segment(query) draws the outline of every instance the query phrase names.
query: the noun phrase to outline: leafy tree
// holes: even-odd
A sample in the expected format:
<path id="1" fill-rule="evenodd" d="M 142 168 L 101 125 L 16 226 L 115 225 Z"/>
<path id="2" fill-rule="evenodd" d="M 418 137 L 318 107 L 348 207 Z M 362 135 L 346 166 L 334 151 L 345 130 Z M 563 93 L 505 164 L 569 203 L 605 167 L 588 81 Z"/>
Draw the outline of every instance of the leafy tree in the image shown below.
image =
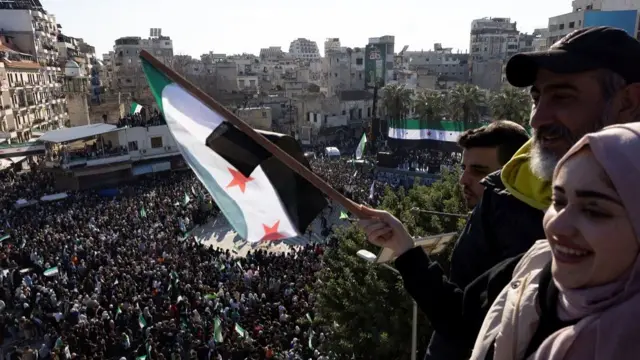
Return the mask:
<path id="1" fill-rule="evenodd" d="M 338 354 L 338 358 L 377 359 L 409 359 L 411 346 L 412 301 L 409 295 L 404 291 L 401 278 L 387 269 L 370 264 L 357 257 L 356 252 L 362 248 L 375 253 L 380 250 L 367 242 L 364 234 L 354 226 L 338 230 L 337 245 L 328 249 L 324 256 L 325 266 L 319 276 L 319 280 L 314 289 L 318 296 L 316 321 L 333 329 L 330 341 L 325 344 L 328 350 Z M 464 206 L 457 180 L 457 172 L 444 173 L 442 180 L 428 187 L 417 185 L 407 191 L 392 192 L 387 188 L 381 207 L 389 211 L 402 220 L 411 234 L 420 236 L 459 231 L 464 223 L 462 219 L 419 213 L 411 210 L 416 207 L 443 212 L 459 213 L 463 211 Z M 425 317 L 418 315 L 418 349 L 425 349 L 432 332 Z M 431 256 L 447 268 L 450 248 Z"/>
<path id="2" fill-rule="evenodd" d="M 410 112 L 412 105 L 412 91 L 403 85 L 392 84 L 385 86 L 382 90 L 382 106 L 390 120 L 399 120 L 406 119 Z"/>
<path id="3" fill-rule="evenodd" d="M 528 93 L 524 90 L 512 87 L 507 87 L 498 92 L 491 95 L 489 104 L 493 118 L 497 120 L 510 120 L 525 126 L 528 124 L 531 110 L 531 99 Z"/>
<path id="4" fill-rule="evenodd" d="M 485 93 L 477 86 L 469 84 L 460 84 L 455 87 L 449 92 L 448 101 L 449 108 L 451 109 L 451 115 L 454 120 L 464 121 L 465 125 L 480 121 L 480 107 L 485 104 Z"/>
<path id="5" fill-rule="evenodd" d="M 414 100 L 414 104 L 415 112 L 421 122 L 426 122 L 420 127 L 427 128 L 436 128 L 438 127 L 432 124 L 439 122 L 445 114 L 447 105 L 446 93 L 438 91 L 429 90 L 425 90 L 417 93 Z"/>

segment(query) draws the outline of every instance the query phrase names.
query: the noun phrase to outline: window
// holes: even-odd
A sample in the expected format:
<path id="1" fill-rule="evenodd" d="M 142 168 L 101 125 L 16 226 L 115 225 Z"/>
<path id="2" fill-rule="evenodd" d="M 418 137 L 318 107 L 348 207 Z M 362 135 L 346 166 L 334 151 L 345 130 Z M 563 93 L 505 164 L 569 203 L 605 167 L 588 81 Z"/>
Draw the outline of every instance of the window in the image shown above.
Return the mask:
<path id="1" fill-rule="evenodd" d="M 265 118 L 267 117 L 267 112 L 265 111 L 262 112 L 262 117 Z"/>
<path id="2" fill-rule="evenodd" d="M 150 141 L 151 143 L 151 148 L 159 148 L 163 147 L 163 143 L 161 135 L 156 137 L 151 137 Z"/>
<path id="3" fill-rule="evenodd" d="M 563 30 L 565 26 L 563 25 L 565 24 L 559 24 L 559 30 Z"/>
<path id="4" fill-rule="evenodd" d="M 136 141 L 132 141 L 128 142 L 128 150 L 131 151 L 137 151 L 138 149 L 138 142 Z"/>
<path id="5" fill-rule="evenodd" d="M 358 119 L 362 119 L 362 109 L 359 108 L 358 111 Z"/>
<path id="6" fill-rule="evenodd" d="M 363 65 L 363 58 L 356 58 L 356 65 Z"/>
<path id="7" fill-rule="evenodd" d="M 575 22 L 570 22 L 569 24 L 569 28 L 574 28 L 575 26 Z"/>

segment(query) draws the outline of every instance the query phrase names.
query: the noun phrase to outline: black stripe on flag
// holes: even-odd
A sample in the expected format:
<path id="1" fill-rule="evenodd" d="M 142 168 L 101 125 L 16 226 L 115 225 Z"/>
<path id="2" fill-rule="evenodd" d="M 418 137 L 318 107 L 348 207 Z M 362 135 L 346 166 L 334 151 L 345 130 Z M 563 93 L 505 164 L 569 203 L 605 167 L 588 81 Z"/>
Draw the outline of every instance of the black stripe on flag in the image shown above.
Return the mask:
<path id="1" fill-rule="evenodd" d="M 225 122 L 214 130 L 205 142 L 207 146 L 231 164 L 246 177 L 250 176 L 254 169 L 260 165 L 274 187 L 292 222 L 301 234 L 305 232 L 307 227 L 327 204 L 324 194 L 306 180 L 294 172 L 260 145 L 255 142 L 246 134 L 230 124 Z M 310 170 L 310 166 L 299 144 L 293 137 L 282 134 L 257 130 L 270 141 L 289 154 Z"/>

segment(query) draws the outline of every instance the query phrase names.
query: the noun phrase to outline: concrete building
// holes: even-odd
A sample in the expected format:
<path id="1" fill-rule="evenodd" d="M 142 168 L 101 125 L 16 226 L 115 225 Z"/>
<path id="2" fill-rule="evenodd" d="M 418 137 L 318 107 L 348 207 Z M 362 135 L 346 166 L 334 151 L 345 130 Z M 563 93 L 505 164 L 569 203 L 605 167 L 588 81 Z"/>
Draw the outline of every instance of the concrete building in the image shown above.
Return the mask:
<path id="1" fill-rule="evenodd" d="M 519 31 L 517 30 L 516 23 L 512 22 L 510 18 L 484 18 L 473 20 L 471 25 L 470 40 L 470 54 L 472 61 L 479 61 L 491 59 L 507 59 L 519 52 Z"/>
<path id="2" fill-rule="evenodd" d="M 340 91 L 354 90 L 365 90 L 365 51 L 360 48 L 341 48 L 337 50 L 330 50 L 324 60 L 325 67 L 327 96 L 336 96 Z"/>
<path id="3" fill-rule="evenodd" d="M 57 128 L 68 120 L 66 100 L 62 91 L 62 70 L 56 45 L 59 27 L 54 16 L 46 13 L 39 1 L 9 0 L 0 3 L 0 22 L 2 30 L 0 36 L 2 62 L 4 67 L 0 71 L 2 79 L 2 98 L 9 101 L 3 101 L 0 122 L 12 140 L 27 141 L 33 133 Z"/>
<path id="4" fill-rule="evenodd" d="M 270 131 L 272 127 L 272 119 L 271 108 L 267 107 L 253 107 L 251 108 L 243 108 L 237 109 L 236 113 L 240 119 L 244 121 L 252 127 L 256 129 Z"/>
<path id="5" fill-rule="evenodd" d="M 0 125 L 1 131 L 8 134 L 11 139 L 18 142 L 28 141 L 32 136 L 33 132 L 41 132 L 57 128 L 68 119 L 67 110 L 67 103 L 64 95 L 61 90 L 61 84 L 56 81 L 51 82 L 42 71 L 42 67 L 33 56 L 25 53 L 9 42 L 5 36 L 0 45 L 0 79 L 1 89 L 0 104 L 1 108 Z"/>
<path id="6" fill-rule="evenodd" d="M 146 39 L 139 37 L 123 37 L 116 40 L 114 47 L 115 58 L 114 71 L 115 85 L 118 90 L 128 92 L 138 92 L 142 89 L 147 87 L 140 64 L 139 54 L 141 50 L 145 50 L 151 53 L 155 57 L 166 65 L 172 66 L 173 56 L 173 44 L 170 37 L 161 35 L 161 31 L 155 31 L 152 36 Z"/>
<path id="7" fill-rule="evenodd" d="M 516 22 L 512 22 L 510 18 L 484 18 L 472 20 L 470 35 L 470 79 L 473 84 L 485 89 L 498 90 L 503 86 L 502 69 L 505 62 L 516 53 L 534 51 L 534 41 L 540 36 L 536 34 L 525 34 L 518 31 Z"/>
<path id="8" fill-rule="evenodd" d="M 327 38 L 324 43 L 324 56 L 327 57 L 329 52 L 332 51 L 339 51 L 341 48 L 340 38 Z"/>
<path id="9" fill-rule="evenodd" d="M 395 37 L 388 35 L 384 35 L 386 36 L 370 38 L 368 44 L 365 49 L 365 57 L 364 61 L 365 67 L 365 83 L 367 87 L 372 87 L 376 84 L 382 87 L 388 82 L 393 80 L 394 75 Z"/>
<path id="10" fill-rule="evenodd" d="M 285 54 L 280 46 L 272 46 L 270 47 L 261 49 L 259 55 L 260 59 L 264 61 L 276 61 L 285 58 Z"/>
<path id="11" fill-rule="evenodd" d="M 318 49 L 317 42 L 313 41 L 303 38 L 299 38 L 291 42 L 289 49 L 289 53 L 293 58 L 300 59 L 316 59 L 320 58 L 320 54 Z"/>
<path id="12" fill-rule="evenodd" d="M 421 51 L 407 51 L 402 55 L 404 59 L 404 63 L 408 64 L 409 70 L 416 70 L 420 69 L 422 73 L 430 72 L 435 75 L 442 75 L 457 78 L 464 82 L 469 81 L 470 66 L 468 53 L 453 53 L 451 48 L 443 48 L 441 44 L 436 43 L 433 50 Z"/>
<path id="13" fill-rule="evenodd" d="M 566 35 L 575 30 L 592 26 L 612 26 L 625 30 L 631 37 L 640 38 L 639 20 L 640 0 L 574 0 L 572 3 L 572 12 L 556 16 L 549 18 L 546 42 L 546 47 L 550 46 Z"/>
<path id="14" fill-rule="evenodd" d="M 115 52 L 111 51 L 110 52 L 102 55 L 102 61 L 103 67 L 101 68 L 101 72 L 100 76 L 103 82 L 103 86 L 107 89 L 113 89 L 113 80 L 114 74 L 113 72 L 115 60 Z"/>

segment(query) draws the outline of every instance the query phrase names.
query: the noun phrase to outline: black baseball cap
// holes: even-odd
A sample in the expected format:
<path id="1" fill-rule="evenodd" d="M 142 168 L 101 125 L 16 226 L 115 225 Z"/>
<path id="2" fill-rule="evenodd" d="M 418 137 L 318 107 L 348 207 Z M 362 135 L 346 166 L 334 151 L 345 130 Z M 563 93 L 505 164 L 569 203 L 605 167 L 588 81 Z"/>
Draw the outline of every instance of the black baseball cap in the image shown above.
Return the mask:
<path id="1" fill-rule="evenodd" d="M 567 35 L 544 51 L 517 54 L 510 58 L 506 67 L 506 77 L 510 84 L 516 87 L 525 87 L 533 85 L 536 78 L 538 69 L 542 68 L 555 73 L 570 74 L 599 69 L 608 69 L 623 77 L 627 84 L 640 82 L 640 42 L 627 34 L 623 29 L 605 26 L 589 27 L 577 30 Z"/>

